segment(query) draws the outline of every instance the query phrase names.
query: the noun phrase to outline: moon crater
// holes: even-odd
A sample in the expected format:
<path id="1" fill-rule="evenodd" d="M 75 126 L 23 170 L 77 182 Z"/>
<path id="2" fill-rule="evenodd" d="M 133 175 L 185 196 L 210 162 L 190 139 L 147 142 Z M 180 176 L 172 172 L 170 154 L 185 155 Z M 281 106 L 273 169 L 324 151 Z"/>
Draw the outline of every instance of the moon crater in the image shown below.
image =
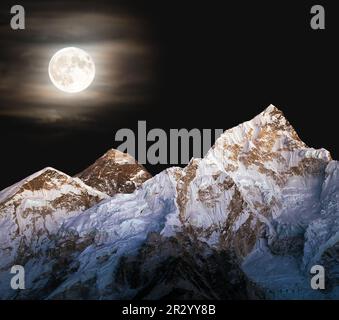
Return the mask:
<path id="1" fill-rule="evenodd" d="M 70 93 L 75 93 L 80 92 L 88 88 L 93 81 L 95 76 L 95 65 L 90 55 L 81 49 L 73 47 L 68 47 L 63 49 L 62 49 L 55 53 L 49 63 L 49 75 L 52 82 L 59 90 Z"/>

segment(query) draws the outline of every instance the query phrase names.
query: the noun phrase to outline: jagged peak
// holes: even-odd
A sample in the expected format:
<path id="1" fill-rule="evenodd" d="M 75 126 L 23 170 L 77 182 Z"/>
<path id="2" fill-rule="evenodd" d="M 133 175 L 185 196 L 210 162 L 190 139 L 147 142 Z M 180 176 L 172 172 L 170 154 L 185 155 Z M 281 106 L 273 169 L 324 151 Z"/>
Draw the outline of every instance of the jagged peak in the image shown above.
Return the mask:
<path id="1" fill-rule="evenodd" d="M 284 170 L 287 164 L 291 163 L 291 159 L 296 162 L 296 159 L 309 158 L 321 159 L 328 162 L 331 158 L 329 152 L 324 149 L 317 150 L 309 147 L 301 140 L 280 109 L 271 104 L 262 112 L 250 120 L 242 123 L 237 126 L 227 130 L 216 140 L 215 144 L 205 157 L 207 159 L 216 159 L 225 164 L 228 171 L 236 170 L 239 161 L 246 166 L 255 163 L 271 162 L 274 160 L 281 164 Z"/>
<path id="2" fill-rule="evenodd" d="M 67 174 L 63 172 L 52 167 L 46 167 L 41 170 L 33 174 L 26 178 L 26 180 L 28 180 L 32 178 L 34 178 L 38 176 L 49 172 L 54 173 L 56 173 L 60 175 L 67 176 L 68 176 Z"/>
<path id="3" fill-rule="evenodd" d="M 275 106 L 276 105 L 271 104 L 263 111 L 267 112 L 276 111 L 280 112 L 282 111 Z"/>
<path id="4" fill-rule="evenodd" d="M 263 111 L 259 114 L 253 118 L 225 131 L 216 142 L 216 146 L 219 142 L 223 141 L 229 144 L 235 144 L 247 142 L 257 139 L 261 135 L 269 135 L 272 133 L 274 134 L 271 136 L 272 140 L 274 135 L 284 136 L 290 140 L 292 140 L 300 147 L 304 147 L 306 146 L 301 140 L 296 132 L 285 117 L 282 111 L 273 105 L 271 104 Z"/>
<path id="5" fill-rule="evenodd" d="M 46 176 L 51 175 L 49 176 L 55 175 L 62 176 L 66 178 L 70 178 L 68 175 L 51 167 L 47 167 L 43 169 L 34 173 L 18 182 L 0 192 L 0 202 L 14 195 L 15 194 L 22 188 L 26 185 L 30 184 L 33 180 L 39 179 L 39 177 L 44 178 L 42 179 L 46 180 Z"/>
<path id="6" fill-rule="evenodd" d="M 294 130 L 286 118 L 282 110 L 281 110 L 272 104 L 269 105 L 269 106 L 256 116 L 247 122 L 250 122 L 256 125 L 260 125 L 263 126 L 273 124 L 278 125 L 281 130 L 285 130 L 290 131 L 291 129 Z"/>
<path id="7" fill-rule="evenodd" d="M 113 161 L 117 163 L 118 164 L 136 164 L 137 162 L 134 157 L 127 153 L 122 152 L 116 149 L 111 148 L 101 157 L 98 159 L 103 159 Z"/>
<path id="8" fill-rule="evenodd" d="M 46 176 L 46 174 L 51 173 L 58 174 L 56 175 L 63 176 L 69 178 L 70 178 L 68 175 L 52 167 L 45 167 L 45 168 L 38 171 L 32 174 L 13 185 L 4 190 L 2 191 L 4 191 L 15 186 L 20 186 L 33 180 L 41 176 Z"/>
<path id="9" fill-rule="evenodd" d="M 262 114 L 266 113 L 264 114 L 274 114 L 278 113 L 283 114 L 283 112 L 275 106 L 272 104 L 270 104 L 262 113 Z"/>
<path id="10" fill-rule="evenodd" d="M 104 155 L 99 158 L 90 166 L 75 176 L 88 185 L 94 187 L 94 188 L 112 196 L 117 193 L 129 193 L 134 191 L 136 187 L 140 186 L 144 181 L 148 180 L 151 176 L 145 168 L 135 160 L 133 156 L 115 149 L 109 149 Z"/>
<path id="11" fill-rule="evenodd" d="M 65 179 L 72 179 L 69 175 L 52 167 L 45 167 L 45 168 L 41 170 L 36 172 L 20 181 L 19 184 L 24 184 L 29 182 L 40 177 L 46 179 L 51 178 L 55 178 L 57 177 Z"/>
<path id="12" fill-rule="evenodd" d="M 43 169 L 34 173 L 11 186 L 5 189 L 0 192 L 0 202 L 1 202 L 13 196 L 19 192 L 28 189 L 32 191 L 38 191 L 42 190 L 47 187 L 51 188 L 53 185 L 56 188 L 61 187 L 58 185 L 66 184 L 70 184 L 75 185 L 79 188 L 85 189 L 89 192 L 93 194 L 97 194 L 103 198 L 107 198 L 107 195 L 92 187 L 87 185 L 81 180 L 77 178 L 73 178 L 65 173 L 56 169 L 52 167 L 47 167 Z"/>

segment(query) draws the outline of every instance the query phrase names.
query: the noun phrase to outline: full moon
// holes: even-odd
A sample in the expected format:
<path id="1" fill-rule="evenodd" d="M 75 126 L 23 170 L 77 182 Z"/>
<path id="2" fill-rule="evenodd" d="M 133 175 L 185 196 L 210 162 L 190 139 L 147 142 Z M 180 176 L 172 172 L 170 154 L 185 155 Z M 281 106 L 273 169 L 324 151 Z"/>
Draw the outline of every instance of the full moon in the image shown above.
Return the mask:
<path id="1" fill-rule="evenodd" d="M 59 89 L 65 92 L 72 93 L 80 92 L 88 88 L 93 81 L 95 76 L 95 65 L 90 55 L 81 49 L 73 47 L 67 47 L 56 52 L 51 59 L 49 65 L 49 76 L 53 84 Z"/>

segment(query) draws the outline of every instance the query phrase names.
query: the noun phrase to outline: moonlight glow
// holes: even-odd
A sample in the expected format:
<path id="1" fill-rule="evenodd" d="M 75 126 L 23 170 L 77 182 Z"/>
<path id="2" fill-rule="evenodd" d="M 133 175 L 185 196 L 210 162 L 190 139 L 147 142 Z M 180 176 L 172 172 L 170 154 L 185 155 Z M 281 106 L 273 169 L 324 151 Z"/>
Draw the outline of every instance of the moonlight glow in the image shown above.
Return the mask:
<path id="1" fill-rule="evenodd" d="M 62 49 L 55 53 L 49 63 L 49 75 L 52 82 L 57 88 L 65 92 L 74 93 L 82 91 L 89 87 L 95 76 L 95 65 L 90 55 L 81 49 L 73 47 L 69 47 Z"/>

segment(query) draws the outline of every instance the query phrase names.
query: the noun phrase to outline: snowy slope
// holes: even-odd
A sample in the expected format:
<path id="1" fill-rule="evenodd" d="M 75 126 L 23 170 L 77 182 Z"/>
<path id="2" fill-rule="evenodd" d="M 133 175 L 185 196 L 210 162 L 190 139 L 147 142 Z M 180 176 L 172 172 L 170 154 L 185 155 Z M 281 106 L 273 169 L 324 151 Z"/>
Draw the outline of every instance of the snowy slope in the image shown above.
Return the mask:
<path id="1" fill-rule="evenodd" d="M 323 149 L 317 150 L 308 147 L 301 141 L 292 127 L 277 108 L 270 106 L 262 113 L 250 121 L 226 131 L 219 139 L 204 159 L 193 159 L 185 169 L 173 168 L 148 181 L 133 197 L 170 203 L 169 207 L 161 207 L 161 218 L 167 217 L 165 225 L 157 221 L 157 228 L 146 230 L 159 232 L 163 237 L 174 237 L 180 233 L 185 233 L 215 248 L 233 250 L 242 263 L 245 271 L 251 279 L 273 291 L 283 284 L 287 286 L 298 286 L 297 294 L 301 295 L 309 288 L 304 270 L 300 266 L 303 255 L 304 235 L 311 222 L 319 219 L 322 208 L 320 198 L 326 196 L 322 193 L 326 167 L 331 159 L 329 152 Z M 123 199 L 123 204 L 116 198 L 109 201 L 109 205 L 103 205 L 91 210 L 91 221 L 97 222 L 103 217 L 102 212 L 126 217 L 132 214 L 132 218 L 121 221 L 110 218 L 115 230 L 127 226 L 128 232 L 142 226 L 145 240 L 146 232 L 144 219 L 139 216 L 137 207 L 143 207 L 142 201 L 136 203 L 129 198 Z M 107 230 L 84 224 L 77 218 L 65 228 L 75 229 L 80 235 L 95 230 L 98 234 L 97 239 L 105 239 L 101 234 Z M 278 283 L 277 287 L 268 285 L 255 277 L 269 259 L 273 272 L 271 283 Z M 266 243 L 267 252 L 259 260 L 261 264 L 249 264 L 256 256 L 259 241 Z M 62 292 L 71 292 L 73 287 L 78 282 L 76 274 L 71 277 L 71 281 L 54 293 L 57 297 Z M 92 252 L 98 252 L 98 248 L 88 248 L 78 259 L 96 261 L 87 257 Z M 135 244 L 133 236 L 126 238 L 119 236 L 119 241 Z M 105 288 L 112 284 L 101 279 L 100 288 Z M 277 268 L 287 258 L 289 268 Z M 158 194 L 151 191 L 154 187 L 158 188 L 159 182 L 162 188 Z M 130 255 L 130 251 L 121 246 L 124 255 Z M 95 263 L 91 270 L 103 271 Z M 112 274 L 116 267 L 108 262 Z M 95 294 L 105 297 L 105 293 L 100 291 Z M 173 184 L 160 182 L 165 178 Z M 304 295 L 311 298 L 315 293 L 308 293 Z M 108 225 L 107 220 L 99 225 Z M 152 212 L 159 212 L 153 207 Z M 270 297 L 277 297 L 276 292 Z M 295 274 L 291 279 L 289 273 Z M 329 184 L 337 184 L 336 180 Z M 125 210 L 130 211 L 127 216 Z"/>
<path id="2" fill-rule="evenodd" d="M 204 159 L 192 159 L 186 168 L 171 168 L 146 181 L 134 193 L 117 195 L 94 206 L 80 215 L 71 216 L 65 220 L 56 236 L 46 244 L 39 257 L 32 257 L 26 264 L 29 290 L 20 293 L 16 298 L 101 299 L 181 297 L 188 298 L 339 298 L 338 281 L 338 207 L 338 163 L 332 160 L 329 152 L 323 149 L 317 150 L 305 146 L 280 110 L 271 105 L 255 118 L 224 132 Z M 317 292 L 311 289 L 309 283 L 309 267 L 316 263 L 322 263 L 329 268 L 328 281 L 330 285 L 326 292 Z M 0 296 L 13 297 L 10 291 L 0 290 Z"/>
<path id="3" fill-rule="evenodd" d="M 72 178 L 63 173 L 52 168 L 45 168 L 14 185 L 6 189 L 0 193 L 0 253 L 1 257 L 0 262 L 0 271 L 5 269 L 10 265 L 24 261 L 32 254 L 40 249 L 44 241 L 51 237 L 58 229 L 63 221 L 67 217 L 73 216 L 87 209 L 102 200 L 109 198 L 106 194 L 100 192 L 84 184 L 81 180 Z"/>

